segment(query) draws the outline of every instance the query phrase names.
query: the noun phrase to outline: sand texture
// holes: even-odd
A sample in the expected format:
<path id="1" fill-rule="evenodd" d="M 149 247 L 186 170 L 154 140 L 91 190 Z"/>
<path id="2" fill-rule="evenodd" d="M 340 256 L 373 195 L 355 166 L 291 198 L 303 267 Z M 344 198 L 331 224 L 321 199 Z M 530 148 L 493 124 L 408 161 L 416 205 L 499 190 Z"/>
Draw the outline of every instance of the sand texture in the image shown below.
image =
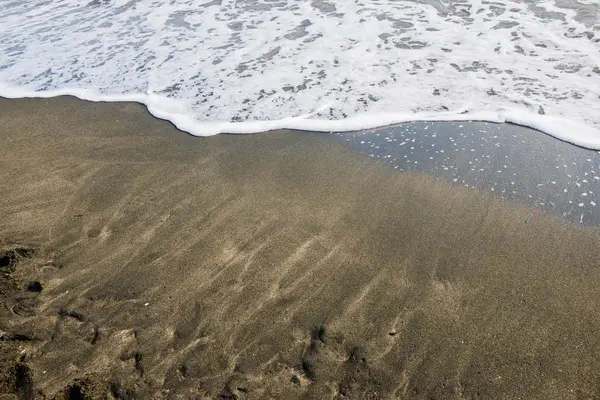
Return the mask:
<path id="1" fill-rule="evenodd" d="M 525 225 L 530 209 L 414 172 L 399 172 L 348 150 L 343 143 L 325 135 L 296 132 L 279 132 L 246 136 L 223 135 L 206 139 L 193 138 L 150 116 L 137 104 L 93 104 L 66 97 L 47 100 L 0 100 L 0 320 L 0 400 L 16 398 L 155 399 L 295 399 L 591 399 L 600 397 L 600 231 L 538 213 Z"/>

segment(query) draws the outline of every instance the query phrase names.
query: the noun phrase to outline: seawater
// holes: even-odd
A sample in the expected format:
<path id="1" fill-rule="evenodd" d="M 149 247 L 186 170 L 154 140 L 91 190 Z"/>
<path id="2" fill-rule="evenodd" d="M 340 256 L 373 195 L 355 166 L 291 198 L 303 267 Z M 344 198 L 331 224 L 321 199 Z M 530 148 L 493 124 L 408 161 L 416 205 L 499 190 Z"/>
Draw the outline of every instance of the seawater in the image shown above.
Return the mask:
<path id="1" fill-rule="evenodd" d="M 335 135 L 345 141 L 350 148 L 371 157 L 380 163 L 387 164 L 400 171 L 419 171 L 461 187 L 488 193 L 495 197 L 512 200 L 531 208 L 522 217 L 524 222 L 531 213 L 535 214 L 527 223 L 536 221 L 538 213 L 550 213 L 577 223 L 600 226 L 600 151 L 593 151 L 561 143 L 550 136 L 536 133 L 516 125 L 481 122 L 414 122 L 392 126 L 353 132 L 339 133 Z"/>
<path id="2" fill-rule="evenodd" d="M 461 120 L 506 121 L 528 126 L 584 147 L 600 150 L 600 2 L 596 0 L 489 1 L 475 0 L 371 0 L 316 1 L 264 0 L 58 0 L 38 1 L 8 0 L 0 1 L 0 97 L 45 97 L 68 94 L 95 101 L 136 101 L 146 104 L 151 114 L 171 121 L 182 130 L 201 136 L 223 133 L 250 133 L 282 128 L 328 131 L 349 131 L 408 121 Z"/>

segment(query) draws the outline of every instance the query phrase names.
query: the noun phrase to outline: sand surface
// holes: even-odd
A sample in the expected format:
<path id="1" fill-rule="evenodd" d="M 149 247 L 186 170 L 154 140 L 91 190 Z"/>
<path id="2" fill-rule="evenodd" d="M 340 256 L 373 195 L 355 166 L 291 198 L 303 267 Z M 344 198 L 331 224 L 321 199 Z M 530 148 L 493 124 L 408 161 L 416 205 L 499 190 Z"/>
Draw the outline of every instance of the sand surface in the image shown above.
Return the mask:
<path id="1" fill-rule="evenodd" d="M 199 139 L 180 133 L 166 122 L 153 119 L 137 104 L 92 104 L 66 97 L 47 100 L 0 100 L 0 301 L 0 393 L 0 399 L 54 398 L 119 399 L 267 398 L 364 399 L 588 399 L 600 397 L 600 232 L 550 215 L 538 215 L 525 225 L 529 209 L 476 190 L 466 190 L 417 172 L 401 172 L 348 150 L 344 144 L 325 135 L 292 132 Z"/>

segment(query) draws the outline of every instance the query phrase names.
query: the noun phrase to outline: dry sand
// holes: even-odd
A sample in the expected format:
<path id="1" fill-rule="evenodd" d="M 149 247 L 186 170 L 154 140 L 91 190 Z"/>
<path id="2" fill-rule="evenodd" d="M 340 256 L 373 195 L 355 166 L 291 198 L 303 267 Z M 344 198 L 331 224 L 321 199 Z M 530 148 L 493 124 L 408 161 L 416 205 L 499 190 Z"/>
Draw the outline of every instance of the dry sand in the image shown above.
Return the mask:
<path id="1" fill-rule="evenodd" d="M 293 132 L 197 139 L 181 133 L 165 122 L 152 118 L 137 104 L 93 104 L 70 98 L 43 100 L 0 100 L 0 243 L 5 255 L 0 258 L 1 338 L 0 398 L 173 399 L 213 398 L 486 399 L 588 399 L 600 396 L 600 257 L 599 229 L 586 227 L 538 214 L 527 224 L 528 209 L 473 190 L 464 190 L 419 173 L 400 173 L 356 154 L 326 135 Z"/>

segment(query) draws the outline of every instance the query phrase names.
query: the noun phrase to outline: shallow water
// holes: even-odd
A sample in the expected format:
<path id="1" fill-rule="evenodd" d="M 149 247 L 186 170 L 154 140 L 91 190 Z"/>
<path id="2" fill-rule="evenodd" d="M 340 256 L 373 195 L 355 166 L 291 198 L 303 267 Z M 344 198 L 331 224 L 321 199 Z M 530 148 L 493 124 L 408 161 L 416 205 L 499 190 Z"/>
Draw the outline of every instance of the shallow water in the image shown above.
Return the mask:
<path id="1" fill-rule="evenodd" d="M 600 152 L 588 150 L 560 142 L 542 133 L 510 124 L 443 122 L 418 122 L 354 133 L 339 134 L 351 148 L 402 171 L 421 171 L 470 189 L 486 191 L 497 197 L 514 200 L 532 206 L 532 223 L 538 211 L 549 212 L 575 222 L 591 225 L 600 225 Z M 523 215 L 524 220 L 530 215 Z"/>
<path id="2" fill-rule="evenodd" d="M 590 0 L 571 1 L 391 0 L 329 2 L 325 1 L 203 0 L 84 0 L 30 2 L 18 0 L 0 3 L 0 95 L 12 97 L 69 93 L 95 100 L 133 100 L 146 103 L 153 114 L 173 121 L 179 128 L 198 135 L 226 132 L 253 132 L 285 127 L 322 130 L 350 130 L 413 119 L 456 119 L 466 113 L 474 119 L 505 120 L 535 126 L 560 138 L 587 145 L 570 131 L 584 131 L 590 148 L 600 143 L 600 93 L 600 4 Z M 302 117 L 269 125 L 249 121 L 275 121 L 291 117 Z M 570 121 L 580 123 L 570 127 L 563 124 Z M 336 124 L 324 122 L 333 120 L 344 121 Z M 543 120 L 550 115 L 558 120 Z"/>

